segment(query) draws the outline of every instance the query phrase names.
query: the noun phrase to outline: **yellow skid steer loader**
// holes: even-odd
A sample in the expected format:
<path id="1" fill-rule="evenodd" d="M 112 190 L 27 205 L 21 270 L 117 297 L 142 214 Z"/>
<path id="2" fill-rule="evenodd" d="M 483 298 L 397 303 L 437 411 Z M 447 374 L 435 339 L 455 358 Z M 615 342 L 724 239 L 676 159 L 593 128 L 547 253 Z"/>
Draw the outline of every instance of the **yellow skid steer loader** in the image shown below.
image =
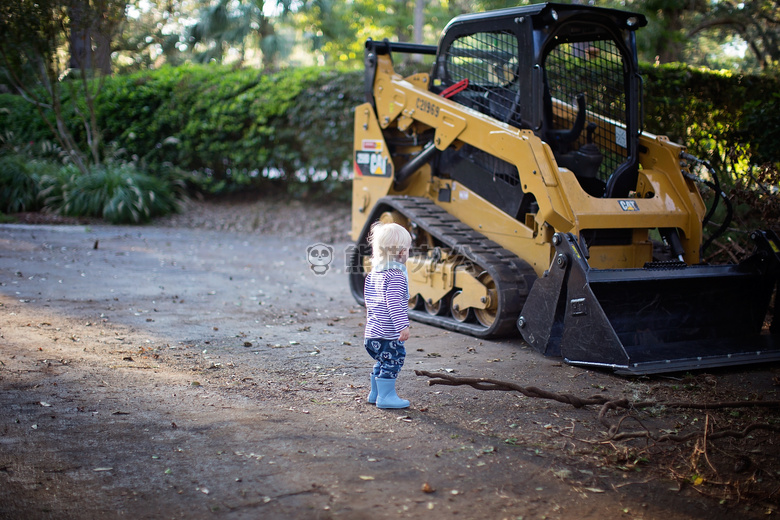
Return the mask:
<path id="1" fill-rule="evenodd" d="M 703 265 L 700 258 L 704 223 L 710 214 L 700 195 L 693 172 L 697 159 L 687 154 L 683 146 L 642 130 L 642 82 L 637 66 L 635 32 L 647 23 L 641 14 L 587 6 L 546 3 L 455 17 L 445 28 L 438 47 L 368 40 L 365 50 L 365 103 L 355 108 L 352 237 L 357 243 L 348 257 L 352 295 L 362 304 L 364 276 L 370 267 L 367 235 L 377 220 L 397 222 L 409 229 L 415 244 L 407 264 L 410 284 L 410 315 L 416 320 L 483 338 L 520 334 L 535 350 L 581 366 L 606 367 L 623 374 L 646 374 L 780 360 L 780 324 L 768 313 L 780 271 L 780 240 L 772 232 L 754 231 L 755 254 L 737 265 Z M 403 77 L 394 71 L 393 53 L 435 55 L 432 71 Z"/>

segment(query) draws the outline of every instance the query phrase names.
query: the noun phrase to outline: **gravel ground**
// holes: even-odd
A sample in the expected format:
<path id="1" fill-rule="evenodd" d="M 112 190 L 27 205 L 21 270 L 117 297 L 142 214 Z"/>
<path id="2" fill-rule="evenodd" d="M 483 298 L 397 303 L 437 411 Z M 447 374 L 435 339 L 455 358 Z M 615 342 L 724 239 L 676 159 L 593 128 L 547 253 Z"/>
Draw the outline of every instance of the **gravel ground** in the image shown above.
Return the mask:
<path id="1" fill-rule="evenodd" d="M 777 514 L 780 465 L 775 431 L 757 428 L 734 438 L 699 437 L 684 443 L 609 438 L 596 405 L 580 408 L 509 392 L 481 392 L 469 387 L 430 386 L 414 370 L 473 377 L 488 377 L 586 398 L 594 394 L 634 401 L 777 401 L 780 378 L 777 364 L 638 378 L 576 368 L 533 352 L 516 337 L 491 342 L 414 323 L 398 393 L 413 402 L 408 410 L 386 411 L 365 403 L 370 363 L 361 342 L 364 310 L 351 299 L 344 271 L 337 266 L 324 277 L 311 274 L 305 255 L 306 245 L 322 240 L 342 252 L 348 245 L 349 205 L 333 201 L 307 202 L 244 198 L 216 201 L 190 201 L 182 212 L 144 226 L 109 226 L 93 220 L 70 220 L 32 214 L 16 216 L 26 225 L 0 225 L 0 461 L 0 519 L 211 518 L 403 518 L 572 519 L 635 518 L 664 520 L 770 518 Z M 604 413 L 621 432 L 647 430 L 655 435 L 730 430 L 739 433 L 755 423 L 777 428 L 777 407 L 715 410 L 677 410 L 662 406 Z"/>
<path id="2" fill-rule="evenodd" d="M 309 236 L 317 237 L 322 242 L 331 243 L 349 240 L 348 234 L 350 229 L 350 203 L 340 201 L 309 201 L 273 199 L 266 198 L 253 200 L 239 198 L 228 201 L 204 201 L 192 200 L 185 203 L 182 212 L 159 219 L 154 222 L 156 226 L 267 234 L 284 237 L 299 237 L 303 233 Z"/>
<path id="3" fill-rule="evenodd" d="M 315 200 L 305 201 L 279 197 L 242 196 L 238 195 L 206 200 L 190 199 L 181 204 L 181 212 L 156 219 L 150 224 L 159 227 L 239 232 L 272 235 L 284 237 L 297 237 L 304 233 L 327 243 L 349 241 L 350 219 L 350 203 L 337 200 Z M 76 225 L 100 225 L 105 223 L 100 219 L 81 217 L 69 217 L 46 213 L 26 212 L 12 215 L 19 224 Z"/>

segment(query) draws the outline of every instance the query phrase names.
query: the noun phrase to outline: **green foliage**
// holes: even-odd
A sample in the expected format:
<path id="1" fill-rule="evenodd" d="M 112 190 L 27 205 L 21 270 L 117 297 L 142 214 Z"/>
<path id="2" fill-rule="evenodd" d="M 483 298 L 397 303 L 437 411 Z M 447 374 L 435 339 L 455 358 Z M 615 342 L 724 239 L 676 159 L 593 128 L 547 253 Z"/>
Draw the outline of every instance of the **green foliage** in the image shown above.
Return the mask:
<path id="1" fill-rule="evenodd" d="M 761 96 L 756 99 L 751 99 L 744 105 L 744 115 L 737 129 L 738 134 L 743 142 L 750 143 L 753 161 L 759 165 L 770 164 L 774 165 L 775 169 L 780 169 L 780 94 L 777 90 L 777 84 L 774 92 L 770 96 Z"/>
<path id="2" fill-rule="evenodd" d="M 136 224 L 146 222 L 154 217 L 174 212 L 178 209 L 176 197 L 165 180 L 139 172 L 132 164 L 98 166 L 92 169 L 88 175 L 72 175 L 63 187 L 62 205 L 59 209 L 60 213 L 70 216 L 89 216 L 100 217 L 113 224 L 127 223 Z"/>
<path id="3" fill-rule="evenodd" d="M 60 213 L 65 203 L 66 194 L 65 187 L 75 182 L 75 180 L 81 173 L 74 165 L 63 165 L 50 161 L 36 161 L 39 169 L 41 170 L 39 174 L 39 190 L 38 197 L 43 210 L 49 212 L 56 213 Z"/>
<path id="4" fill-rule="evenodd" d="M 278 159 L 278 166 L 285 171 L 327 172 L 335 179 L 351 161 L 354 107 L 359 103 L 359 98 L 362 93 L 362 79 L 359 75 L 347 70 L 331 69 L 320 74 L 312 81 L 280 120 L 281 125 L 276 129 L 276 140 L 282 144 L 275 154 Z"/>
<path id="5" fill-rule="evenodd" d="M 109 77 L 96 103 L 99 126 L 104 129 L 104 140 L 114 151 L 104 150 L 104 156 L 113 154 L 135 164 L 138 170 L 159 178 L 182 180 L 174 171 L 184 172 L 190 188 L 215 193 L 249 189 L 276 189 L 280 186 L 289 193 L 300 195 L 314 192 L 333 197 L 348 197 L 349 186 L 342 181 L 352 161 L 353 109 L 363 102 L 363 71 L 332 68 L 288 69 L 270 74 L 215 65 L 187 65 Z M 693 154 L 708 160 L 720 171 L 727 189 L 743 177 L 750 178 L 762 164 L 776 171 L 780 155 L 778 133 L 780 126 L 780 80 L 769 76 L 735 75 L 676 65 L 660 66 L 642 65 L 645 86 L 645 129 L 685 144 Z M 13 149 L 53 160 L 67 159 L 67 154 L 43 138 L 47 128 L 31 114 L 30 105 L 16 96 L 0 96 L 0 126 L 13 130 Z M 55 188 L 66 183 L 54 174 L 40 175 L 46 199 L 64 198 Z"/>
<path id="6" fill-rule="evenodd" d="M 0 210 L 9 213 L 28 211 L 34 211 L 38 209 L 37 199 L 38 195 L 38 179 L 34 172 L 27 165 L 25 159 L 15 154 L 0 156 Z"/>
<path id="7" fill-rule="evenodd" d="M 186 65 L 116 77 L 107 82 L 98 103 L 98 111 L 105 138 L 136 157 L 141 165 L 154 171 L 170 163 L 193 173 L 190 180 L 206 191 L 218 192 L 252 184 L 261 185 L 270 179 L 280 179 L 291 184 L 323 177 L 335 178 L 351 160 L 352 110 L 362 92 L 362 72 L 312 68 L 288 69 L 272 74 L 262 74 L 250 69 L 236 69 L 214 65 L 206 66 Z"/>
<path id="8" fill-rule="evenodd" d="M 178 210 L 178 203 L 185 195 L 183 180 L 173 171 L 157 177 L 139 171 L 133 163 L 112 163 L 92 168 L 89 174 L 84 175 L 76 166 L 48 159 L 33 158 L 29 155 L 4 150 L 0 158 L 0 212 L 14 213 L 37 210 L 71 216 L 98 217 L 115 224 L 126 223 L 137 224 Z"/>
<path id="9" fill-rule="evenodd" d="M 126 0 L 103 0 L 96 5 L 92 2 L 71 2 L 63 0 L 18 0 L 0 3 L 0 63 L 3 68 L 4 79 L 31 104 L 30 111 L 43 118 L 50 132 L 68 152 L 72 159 L 85 174 L 90 162 L 100 162 L 101 132 L 95 125 L 92 98 L 100 90 L 101 80 L 87 82 L 88 78 L 98 78 L 104 73 L 111 74 L 110 51 L 110 40 L 125 12 Z M 73 131 L 86 133 L 87 138 L 81 140 Z"/>
<path id="10" fill-rule="evenodd" d="M 680 63 L 711 68 L 728 67 L 735 71 L 776 71 L 780 54 L 777 43 L 780 26 L 777 22 L 777 3 L 773 0 L 751 0 L 744 2 L 712 2 L 684 0 L 648 0 L 628 4 L 614 0 L 596 0 L 595 5 L 645 13 L 649 25 L 636 33 L 640 60 L 664 63 Z"/>
<path id="11" fill-rule="evenodd" d="M 65 5 L 58 0 L 18 0 L 11 2 L 0 2 L 0 34 L 4 34 L 0 41 L 0 57 L 8 75 L 18 82 L 27 81 L 40 73 L 37 69 L 50 67 L 56 60 L 57 45 L 60 43 L 62 24 L 65 17 Z"/>
<path id="12" fill-rule="evenodd" d="M 4 149 L 10 146 L 21 147 L 53 139 L 51 132 L 42 121 L 33 104 L 25 100 L 22 96 L 7 94 L 0 94 L 0 128 L 6 129 L 1 137 Z M 49 121 L 55 122 L 52 116 Z"/>
<path id="13" fill-rule="evenodd" d="M 722 191 L 728 195 L 733 207 L 733 217 L 729 228 L 705 253 L 708 260 L 717 263 L 738 261 L 734 251 L 749 252 L 754 248 L 748 241 L 748 232 L 757 229 L 774 229 L 780 231 L 780 199 L 774 191 L 780 179 L 780 98 L 777 94 L 780 84 L 777 78 L 770 76 L 735 75 L 729 72 L 699 69 L 678 65 L 644 66 L 642 71 L 645 81 L 645 127 L 653 133 L 667 135 L 673 140 L 686 145 L 690 153 L 710 162 L 718 174 Z M 717 209 L 705 231 L 705 236 L 715 232 L 727 218 L 726 204 L 720 200 Z M 708 207 L 715 203 L 716 193 L 702 185 L 702 194 Z"/>
<path id="14" fill-rule="evenodd" d="M 780 162 L 780 141 L 777 137 L 780 132 L 780 98 L 777 93 L 780 83 L 777 78 L 770 76 L 735 75 L 729 72 L 698 69 L 674 64 L 662 66 L 642 66 L 642 72 L 645 82 L 645 126 L 648 131 L 669 136 L 672 140 L 686 145 L 693 154 L 709 161 L 717 170 L 729 173 L 722 178 L 731 186 L 739 177 L 750 172 L 753 167 L 766 163 L 774 163 L 776 169 Z"/>

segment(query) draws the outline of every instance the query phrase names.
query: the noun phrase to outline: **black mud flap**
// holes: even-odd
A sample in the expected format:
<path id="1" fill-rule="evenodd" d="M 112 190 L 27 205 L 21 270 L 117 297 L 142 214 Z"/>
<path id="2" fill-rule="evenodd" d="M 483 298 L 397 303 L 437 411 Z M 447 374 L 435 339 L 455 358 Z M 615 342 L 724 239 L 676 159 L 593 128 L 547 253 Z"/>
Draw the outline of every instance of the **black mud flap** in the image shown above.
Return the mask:
<path id="1" fill-rule="evenodd" d="M 681 262 L 651 264 L 639 269 L 591 269 L 575 238 L 570 234 L 555 234 L 556 255 L 549 270 L 534 283 L 518 321 L 518 327 L 523 337 L 534 349 L 548 356 L 562 356 L 567 363 L 583 366 L 609 368 L 620 374 L 646 374 L 682 371 L 780 360 L 780 318 L 773 321 L 770 333 L 762 330 L 772 295 L 777 285 L 780 268 L 780 239 L 772 232 L 757 231 L 750 236 L 756 243 L 756 252 L 740 264 L 711 266 L 689 266 Z"/>

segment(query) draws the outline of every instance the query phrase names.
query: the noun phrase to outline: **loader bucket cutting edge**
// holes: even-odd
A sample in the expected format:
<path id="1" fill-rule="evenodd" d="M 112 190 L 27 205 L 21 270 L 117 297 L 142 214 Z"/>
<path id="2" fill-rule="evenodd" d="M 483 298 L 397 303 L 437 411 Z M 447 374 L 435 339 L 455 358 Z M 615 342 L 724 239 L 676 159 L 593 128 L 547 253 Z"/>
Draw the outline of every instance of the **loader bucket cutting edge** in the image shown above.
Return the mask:
<path id="1" fill-rule="evenodd" d="M 780 334 L 760 334 L 777 280 L 776 256 L 762 255 L 771 262 L 762 264 L 750 260 L 738 265 L 710 266 L 677 266 L 671 269 L 654 268 L 601 270 L 591 269 L 578 251 L 575 239 L 568 234 L 557 248 L 557 256 L 546 276 L 538 280 L 532 288 L 518 324 L 525 341 L 545 355 L 562 356 L 567 363 L 583 366 L 608 368 L 623 374 L 644 374 L 670 372 L 780 360 Z"/>

